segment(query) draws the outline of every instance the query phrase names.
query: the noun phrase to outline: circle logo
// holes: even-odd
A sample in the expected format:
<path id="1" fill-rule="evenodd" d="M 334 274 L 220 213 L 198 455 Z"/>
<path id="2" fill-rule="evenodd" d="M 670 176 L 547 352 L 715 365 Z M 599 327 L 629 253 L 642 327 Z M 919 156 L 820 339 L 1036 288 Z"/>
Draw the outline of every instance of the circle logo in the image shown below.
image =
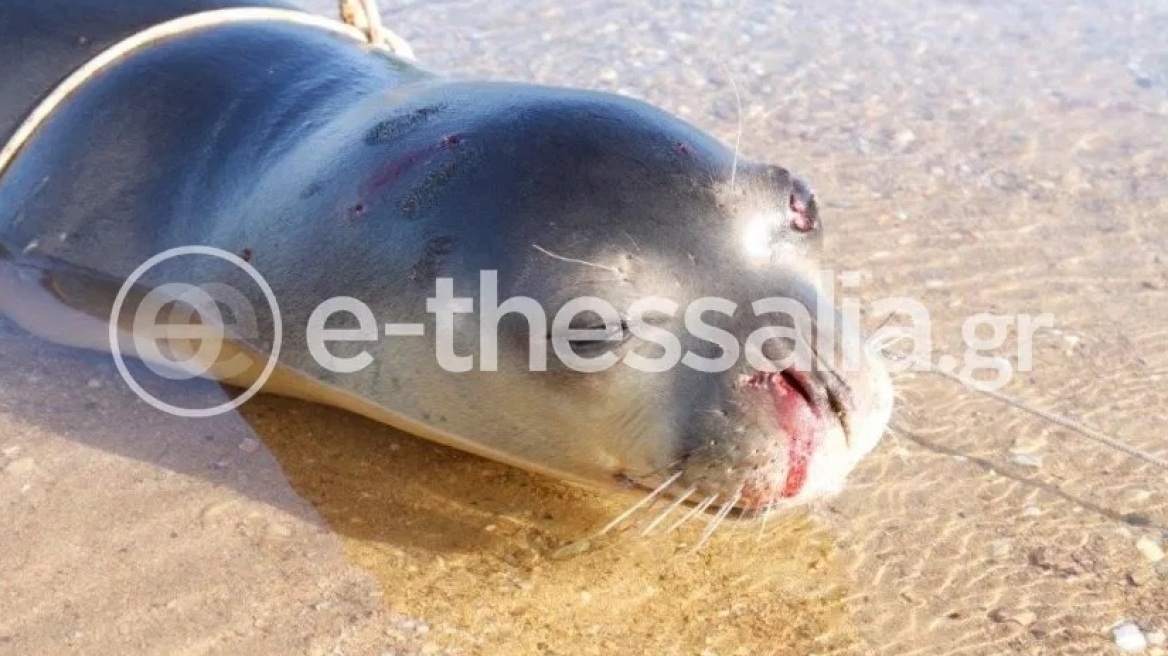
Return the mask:
<path id="1" fill-rule="evenodd" d="M 257 394 L 273 373 L 280 353 L 283 329 L 278 303 L 269 284 L 253 266 L 233 253 L 209 246 L 184 246 L 171 249 L 150 258 L 133 271 L 120 288 L 111 310 L 109 325 L 109 346 L 119 373 L 134 392 L 153 407 L 173 415 L 186 418 L 208 418 L 234 410 Z M 271 313 L 273 338 L 271 351 L 260 373 L 243 393 L 231 400 L 209 408 L 185 408 L 167 402 L 150 393 L 133 376 L 126 365 L 119 319 L 126 301 L 134 287 L 149 271 L 167 261 L 186 256 L 212 257 L 228 262 L 243 271 L 260 288 Z M 248 369 L 252 359 L 242 353 L 236 353 L 227 359 L 222 359 L 224 342 L 227 335 L 227 322 L 221 307 L 228 309 L 233 326 L 254 332 L 257 328 L 255 307 L 242 292 L 224 283 L 213 282 L 199 285 L 187 283 L 166 283 L 153 288 L 143 296 L 134 313 L 130 333 L 135 353 L 151 371 L 167 379 L 180 380 L 203 376 L 216 367 L 232 376 Z M 178 345 L 198 342 L 198 347 L 181 359 L 163 354 L 163 345 L 174 356 Z M 159 322 L 164 313 L 168 323 Z"/>

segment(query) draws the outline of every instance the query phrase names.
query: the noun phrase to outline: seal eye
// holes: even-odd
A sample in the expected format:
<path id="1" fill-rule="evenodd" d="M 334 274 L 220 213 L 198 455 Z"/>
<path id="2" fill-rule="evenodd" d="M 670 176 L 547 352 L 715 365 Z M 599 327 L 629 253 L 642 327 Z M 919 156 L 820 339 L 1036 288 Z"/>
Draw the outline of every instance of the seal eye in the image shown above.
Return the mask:
<path id="1" fill-rule="evenodd" d="M 594 339 L 574 339 L 570 341 L 571 348 L 578 352 L 593 353 L 614 346 L 627 340 L 631 334 L 627 320 L 622 318 L 618 326 L 612 326 L 612 330 L 608 330 L 604 324 L 580 327 L 584 330 L 594 331 L 598 334 L 605 333 L 604 338 Z"/>

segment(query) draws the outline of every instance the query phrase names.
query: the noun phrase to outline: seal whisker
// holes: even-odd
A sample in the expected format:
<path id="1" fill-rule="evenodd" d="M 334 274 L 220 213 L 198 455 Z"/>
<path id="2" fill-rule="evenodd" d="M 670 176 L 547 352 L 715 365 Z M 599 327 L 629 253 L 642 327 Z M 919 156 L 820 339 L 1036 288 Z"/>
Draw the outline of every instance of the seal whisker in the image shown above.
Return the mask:
<path id="1" fill-rule="evenodd" d="M 721 506 L 718 512 L 709 522 L 706 528 L 699 539 L 691 549 L 689 553 L 692 554 L 700 550 L 726 518 L 730 512 L 740 499 L 742 494 L 742 488 L 739 488 L 729 500 Z"/>
<path id="2" fill-rule="evenodd" d="M 865 347 L 878 354 L 885 354 L 891 347 L 911 337 L 907 330 L 900 332 L 894 332 L 881 335 L 877 334 L 871 335 L 866 342 Z"/>
<path id="3" fill-rule="evenodd" d="M 697 487 L 691 487 L 660 512 L 642 531 L 640 535 L 643 537 L 648 535 L 653 532 L 656 527 L 687 500 L 691 496 L 697 491 Z"/>
<path id="4" fill-rule="evenodd" d="M 609 271 L 623 278 L 623 273 L 616 267 L 609 266 L 583 260 L 564 256 L 554 253 L 534 243 L 531 244 L 534 249 L 554 259 L 566 262 L 588 266 L 603 270 Z"/>
<path id="5" fill-rule="evenodd" d="M 639 477 L 643 479 L 655 476 L 665 471 L 671 470 L 679 465 L 683 462 L 684 458 L 678 458 Z"/>
<path id="6" fill-rule="evenodd" d="M 683 472 L 679 471 L 649 493 L 643 498 L 618 516 L 603 528 L 599 531 L 598 535 L 604 535 L 622 523 L 631 516 L 652 502 L 662 493 L 682 476 Z"/>
<path id="7" fill-rule="evenodd" d="M 744 527 L 748 522 L 758 520 L 762 512 L 762 509 L 740 509 L 737 515 L 734 519 L 735 529 L 732 530 L 738 531 L 738 535 L 744 535 L 745 531 Z M 744 546 L 744 541 L 741 540 L 733 544 L 735 555 L 738 550 Z"/>
<path id="8" fill-rule="evenodd" d="M 579 278 L 565 283 L 563 287 L 564 291 L 574 291 L 578 289 L 585 290 L 585 294 L 594 292 L 597 285 L 609 285 L 614 281 L 610 278 Z"/>
<path id="9" fill-rule="evenodd" d="M 873 340 L 881 330 L 891 322 L 895 315 L 893 314 L 887 315 L 882 322 L 871 331 L 865 341 L 867 343 Z"/>
<path id="10" fill-rule="evenodd" d="M 716 501 L 719 495 L 715 494 L 708 497 L 700 503 L 696 505 L 687 513 L 668 528 L 665 533 L 671 533 L 690 521 L 694 517 L 703 512 L 712 504 Z"/>
<path id="11" fill-rule="evenodd" d="M 734 92 L 737 106 L 737 115 L 738 123 L 734 151 L 734 157 L 732 165 L 730 186 L 732 191 L 735 188 L 737 171 L 741 152 L 741 143 L 744 131 L 744 112 L 741 94 L 735 78 L 734 77 L 727 66 L 723 65 L 723 69 Z"/>
<path id="12" fill-rule="evenodd" d="M 766 527 L 774 508 L 775 502 L 771 501 L 762 509 L 761 513 L 762 515 L 758 532 L 756 536 L 756 542 L 760 542 L 764 539 Z"/>
<path id="13" fill-rule="evenodd" d="M 641 252 L 641 248 L 634 238 L 626 231 L 622 231 L 624 235 L 633 245 L 635 249 L 639 252 Z"/>

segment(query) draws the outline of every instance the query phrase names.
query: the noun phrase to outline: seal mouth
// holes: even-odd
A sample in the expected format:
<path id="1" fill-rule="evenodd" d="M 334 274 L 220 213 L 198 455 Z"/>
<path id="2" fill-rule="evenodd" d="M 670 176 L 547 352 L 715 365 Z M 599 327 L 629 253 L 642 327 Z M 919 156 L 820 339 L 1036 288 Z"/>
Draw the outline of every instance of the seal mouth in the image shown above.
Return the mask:
<path id="1" fill-rule="evenodd" d="M 809 480 L 812 461 L 826 441 L 832 424 L 837 424 L 848 441 L 848 417 L 853 407 L 850 387 L 833 372 L 816 370 L 811 372 L 789 367 L 775 372 L 762 371 L 739 377 L 735 388 L 765 417 L 772 428 L 759 435 L 760 443 L 747 460 L 731 469 L 746 473 L 733 494 L 726 494 L 727 485 L 718 485 L 724 492 L 713 497 L 733 498 L 734 511 L 741 512 L 772 508 L 780 502 L 794 499 L 803 492 Z M 646 477 L 635 477 L 622 473 L 616 477 L 619 485 L 672 496 L 672 491 L 652 487 L 644 482 Z M 717 510 L 717 504 L 712 504 L 706 510 Z M 694 491 L 707 487 L 699 483 Z"/>
<path id="2" fill-rule="evenodd" d="M 848 417 L 856 407 L 851 389 L 836 373 L 829 371 L 802 371 L 793 366 L 778 372 L 758 372 L 753 375 L 740 377 L 739 388 L 768 391 L 776 405 L 776 410 L 781 422 L 783 409 L 780 402 L 791 394 L 797 394 L 817 417 L 824 419 L 833 414 L 844 428 L 845 438 L 848 431 Z"/>
<path id="3" fill-rule="evenodd" d="M 806 485 L 812 459 L 822 443 L 826 432 L 825 420 L 831 415 L 838 404 L 822 379 L 808 372 L 788 368 L 778 372 L 759 372 L 742 380 L 742 388 L 756 390 L 767 397 L 768 404 L 778 425 L 786 435 L 786 475 L 777 491 L 773 485 L 747 483 L 743 488 L 740 506 L 746 508 L 759 507 L 770 503 L 774 497 L 789 499 L 798 495 Z"/>
<path id="4" fill-rule="evenodd" d="M 754 407 L 763 420 L 762 429 L 749 453 L 738 464 L 717 471 L 740 473 L 741 478 L 732 483 L 721 474 L 699 474 L 687 496 L 700 491 L 691 503 L 701 500 L 731 500 L 733 511 L 739 513 L 773 508 L 782 502 L 793 500 L 805 491 L 810 479 L 813 461 L 835 430 L 839 430 L 845 442 L 849 442 L 849 417 L 855 411 L 851 387 L 837 374 L 829 370 L 804 371 L 793 366 L 779 371 L 740 375 L 734 388 L 743 396 L 744 406 Z M 645 482 L 647 477 L 634 477 L 624 473 L 616 477 L 622 487 L 637 487 L 655 495 L 676 496 L 672 487 L 677 478 L 671 478 L 661 487 L 655 488 Z M 700 504 L 708 511 L 718 510 L 721 506 L 715 503 Z M 673 471 L 676 477 L 682 477 L 688 466 Z"/>
<path id="5" fill-rule="evenodd" d="M 777 401 L 781 397 L 794 393 L 801 397 L 812 410 L 821 415 L 826 404 L 830 403 L 829 395 L 825 386 L 817 381 L 808 373 L 799 371 L 792 367 L 778 372 L 759 372 L 751 376 L 744 376 L 740 381 L 741 387 L 768 391 Z"/>

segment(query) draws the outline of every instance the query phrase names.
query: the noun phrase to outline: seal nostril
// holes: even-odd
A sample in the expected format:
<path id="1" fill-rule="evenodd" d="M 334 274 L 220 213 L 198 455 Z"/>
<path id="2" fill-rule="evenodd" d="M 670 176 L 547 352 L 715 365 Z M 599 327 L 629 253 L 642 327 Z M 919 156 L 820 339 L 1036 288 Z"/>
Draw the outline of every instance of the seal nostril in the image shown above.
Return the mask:
<path id="1" fill-rule="evenodd" d="M 792 190 L 789 196 L 788 204 L 792 217 L 791 225 L 796 231 L 805 233 L 813 231 L 818 228 L 818 216 L 815 196 L 810 187 L 803 181 L 797 178 L 792 182 Z"/>
<path id="2" fill-rule="evenodd" d="M 792 219 L 791 224 L 794 229 L 799 232 L 805 233 L 813 231 L 817 226 L 817 222 L 814 215 L 813 209 L 814 197 L 809 200 L 813 204 L 810 206 L 800 199 L 794 192 L 789 198 L 789 208 L 792 214 Z"/>

